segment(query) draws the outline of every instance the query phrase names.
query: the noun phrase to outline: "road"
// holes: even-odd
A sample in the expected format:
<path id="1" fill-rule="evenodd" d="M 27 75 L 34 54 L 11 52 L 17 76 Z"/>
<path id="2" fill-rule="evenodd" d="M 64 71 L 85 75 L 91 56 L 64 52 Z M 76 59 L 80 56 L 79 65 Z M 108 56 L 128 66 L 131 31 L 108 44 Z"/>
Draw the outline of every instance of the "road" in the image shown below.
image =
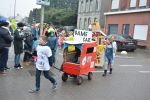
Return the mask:
<path id="1" fill-rule="evenodd" d="M 117 52 L 114 65 L 113 72 L 111 75 L 109 74 L 105 77 L 102 76 L 103 72 L 103 68 L 97 67 L 93 73 L 93 77 L 91 81 L 87 80 L 87 76 L 83 76 L 83 81 L 81 85 L 76 85 L 75 79 L 74 79 L 70 77 L 67 81 L 68 82 L 62 82 L 61 78 L 62 72 L 59 71 L 53 68 L 51 68 L 51 73 L 58 83 L 58 88 L 54 91 L 50 88 L 52 88 L 52 84 L 42 76 L 41 77 L 41 90 L 37 93 L 29 93 L 28 90 L 34 87 L 35 81 L 35 76 L 34 78 L 35 71 L 35 67 L 32 62 L 31 64 L 30 62 L 30 66 L 24 66 L 24 68 L 19 70 L 13 68 L 14 63 L 12 62 L 14 61 L 13 46 L 10 50 L 8 65 L 11 66 L 11 69 L 7 71 L 9 75 L 4 76 L 0 75 L 0 100 L 150 100 L 150 69 L 149 65 L 150 59 L 150 52 L 142 50 L 137 50 L 134 52 L 130 52 L 126 55 L 121 55 L 120 52 Z M 62 62 L 62 50 L 57 50 L 56 56 L 57 60 L 56 67 L 60 68 L 60 66 Z"/>

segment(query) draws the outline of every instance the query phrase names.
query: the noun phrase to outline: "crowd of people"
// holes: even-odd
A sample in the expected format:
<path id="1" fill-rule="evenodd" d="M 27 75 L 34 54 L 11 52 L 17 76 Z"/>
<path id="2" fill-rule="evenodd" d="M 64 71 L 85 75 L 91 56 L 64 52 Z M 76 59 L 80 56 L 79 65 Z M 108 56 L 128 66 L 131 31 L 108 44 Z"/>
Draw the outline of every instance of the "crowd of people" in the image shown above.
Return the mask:
<path id="1" fill-rule="evenodd" d="M 70 32 L 68 37 L 66 33 L 65 34 L 65 29 L 60 32 L 56 29 L 52 23 L 52 22 L 45 24 L 44 25 L 41 36 L 40 33 L 40 23 L 37 27 L 37 25 L 35 21 L 33 21 L 32 26 L 26 25 L 25 24 L 21 22 L 17 23 L 17 27 L 15 24 L 13 19 L 11 23 L 8 21 L 1 21 L 0 24 L 0 74 L 2 75 L 6 75 L 7 73 L 7 69 L 9 69 L 9 66 L 8 68 L 7 63 L 9 55 L 9 49 L 13 43 L 14 47 L 14 55 L 15 53 L 14 60 L 14 68 L 17 69 L 21 69 L 24 67 L 22 66 L 27 66 L 29 65 L 33 56 L 37 56 L 36 67 L 36 86 L 35 88 L 30 90 L 31 94 L 33 92 L 39 91 L 40 87 L 40 75 L 41 71 L 43 71 L 45 78 L 49 79 L 52 83 L 53 85 L 52 89 L 55 90 L 57 85 L 57 83 L 56 81 L 48 72 L 50 68 L 50 66 L 55 66 L 56 62 L 55 56 L 57 48 L 58 48 L 59 45 L 60 50 L 63 46 L 63 41 L 72 40 L 73 40 L 73 32 Z M 20 58 L 22 53 L 23 54 L 24 53 L 23 60 L 22 64 Z"/>
<path id="2" fill-rule="evenodd" d="M 17 24 L 17 27 L 14 25 L 12 20 L 12 25 L 10 22 L 6 21 L 1 21 L 0 24 L 0 74 L 5 75 L 7 74 L 6 70 L 10 68 L 7 65 L 8 58 L 9 54 L 9 49 L 13 43 L 14 47 L 14 55 L 15 53 L 14 60 L 14 68 L 17 69 L 22 69 L 23 67 L 22 64 L 24 65 L 24 66 L 28 66 L 30 61 L 33 56 L 37 56 L 36 63 L 36 85 L 34 89 L 28 90 L 32 93 L 40 90 L 40 77 L 42 70 L 46 79 L 50 80 L 53 85 L 52 89 L 55 90 L 57 86 L 57 82 L 56 81 L 49 73 L 50 68 L 51 66 L 55 66 L 56 62 L 55 54 L 59 45 L 59 49 L 63 49 L 63 42 L 66 41 L 70 41 L 74 40 L 73 32 L 68 33 L 67 35 L 64 29 L 60 32 L 58 32 L 58 31 L 51 22 L 44 24 L 43 31 L 42 29 L 42 33 L 40 36 L 40 25 L 37 26 L 35 21 L 32 24 L 32 26 L 26 25 L 21 22 Z M 109 65 L 110 70 L 110 74 L 112 73 L 112 69 L 114 57 L 113 53 L 115 53 L 116 49 L 116 44 L 113 40 L 113 38 L 107 39 L 107 43 L 105 53 L 105 57 L 104 72 L 103 76 L 106 76 Z M 23 52 L 24 54 L 23 60 L 21 65 L 20 58 L 20 57 Z"/>

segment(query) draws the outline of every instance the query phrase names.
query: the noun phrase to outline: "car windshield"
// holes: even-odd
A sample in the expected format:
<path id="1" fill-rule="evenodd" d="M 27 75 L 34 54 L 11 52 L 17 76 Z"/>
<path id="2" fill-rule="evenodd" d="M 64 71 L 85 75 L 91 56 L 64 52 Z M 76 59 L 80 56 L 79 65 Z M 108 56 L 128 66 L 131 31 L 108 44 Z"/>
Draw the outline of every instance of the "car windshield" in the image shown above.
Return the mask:
<path id="1" fill-rule="evenodd" d="M 124 38 L 129 39 L 134 39 L 130 36 L 126 35 L 122 35 Z"/>
<path id="2" fill-rule="evenodd" d="M 124 40 L 125 38 L 123 36 L 119 35 L 114 35 L 115 40 L 116 39 L 119 39 Z M 107 38 L 108 39 L 113 35 L 108 35 Z"/>

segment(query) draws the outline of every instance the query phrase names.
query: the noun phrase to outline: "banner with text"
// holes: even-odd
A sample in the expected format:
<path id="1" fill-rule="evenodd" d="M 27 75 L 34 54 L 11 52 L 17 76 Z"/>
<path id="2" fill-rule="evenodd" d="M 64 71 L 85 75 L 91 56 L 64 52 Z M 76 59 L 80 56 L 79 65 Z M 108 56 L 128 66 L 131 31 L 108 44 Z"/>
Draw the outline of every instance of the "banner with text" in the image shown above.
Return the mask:
<path id="1" fill-rule="evenodd" d="M 81 30 L 75 29 L 74 34 L 74 40 L 80 42 L 91 42 L 92 40 L 92 32 L 91 31 Z"/>

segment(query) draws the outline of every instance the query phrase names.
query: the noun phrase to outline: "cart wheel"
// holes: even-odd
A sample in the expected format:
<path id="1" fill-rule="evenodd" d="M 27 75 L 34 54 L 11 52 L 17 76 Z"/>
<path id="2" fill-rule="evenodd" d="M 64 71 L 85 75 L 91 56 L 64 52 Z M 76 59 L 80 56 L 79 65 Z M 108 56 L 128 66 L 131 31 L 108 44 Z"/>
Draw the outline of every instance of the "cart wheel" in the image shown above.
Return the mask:
<path id="1" fill-rule="evenodd" d="M 68 74 L 67 73 L 63 73 L 62 75 L 62 79 L 65 83 L 68 78 Z"/>
<path id="2" fill-rule="evenodd" d="M 88 80 L 91 80 L 93 76 L 92 72 L 89 72 L 88 75 Z"/>
<path id="3" fill-rule="evenodd" d="M 81 84 L 83 79 L 82 78 L 81 76 L 78 76 L 76 80 L 77 85 L 80 85 Z"/>

